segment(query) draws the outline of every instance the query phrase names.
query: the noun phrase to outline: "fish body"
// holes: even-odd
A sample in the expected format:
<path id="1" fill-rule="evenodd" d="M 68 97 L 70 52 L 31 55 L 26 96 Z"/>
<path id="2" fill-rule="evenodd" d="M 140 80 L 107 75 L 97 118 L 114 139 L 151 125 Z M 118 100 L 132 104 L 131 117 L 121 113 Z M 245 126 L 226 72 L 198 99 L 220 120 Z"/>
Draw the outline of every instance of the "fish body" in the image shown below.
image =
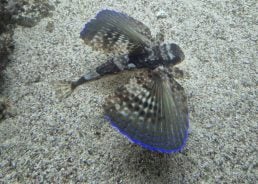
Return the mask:
<path id="1" fill-rule="evenodd" d="M 120 56 L 114 57 L 110 59 L 106 62 L 97 67 L 95 70 L 88 72 L 84 75 L 78 80 L 72 83 L 74 90 L 78 86 L 88 81 L 97 79 L 104 75 L 117 73 L 125 70 L 138 69 L 143 68 L 154 69 L 160 66 L 174 65 L 184 60 L 184 55 L 182 51 L 178 45 L 174 44 L 163 44 L 159 45 L 156 45 L 150 48 L 147 48 L 137 55 L 133 54 L 125 54 Z"/>
<path id="2" fill-rule="evenodd" d="M 60 93 L 65 97 L 69 96 L 74 89 L 86 82 L 98 79 L 106 75 L 118 73 L 125 70 L 139 69 L 144 68 L 148 69 L 148 74 L 144 73 L 131 79 L 128 84 L 123 85 L 116 90 L 114 95 L 108 98 L 104 106 L 105 116 L 110 122 L 112 126 L 133 142 L 147 149 L 164 153 L 170 153 L 182 150 L 186 142 L 188 135 L 189 120 L 188 116 L 187 99 L 184 90 L 173 78 L 170 72 L 169 66 L 172 66 L 184 60 L 185 57 L 183 52 L 179 46 L 173 43 L 164 43 L 161 40 L 153 38 L 148 27 L 142 23 L 125 14 L 110 10 L 102 10 L 97 14 L 95 18 L 86 23 L 80 34 L 81 39 L 88 45 L 94 49 L 102 51 L 112 56 L 106 62 L 87 72 L 76 81 L 62 83 L 58 85 Z"/>

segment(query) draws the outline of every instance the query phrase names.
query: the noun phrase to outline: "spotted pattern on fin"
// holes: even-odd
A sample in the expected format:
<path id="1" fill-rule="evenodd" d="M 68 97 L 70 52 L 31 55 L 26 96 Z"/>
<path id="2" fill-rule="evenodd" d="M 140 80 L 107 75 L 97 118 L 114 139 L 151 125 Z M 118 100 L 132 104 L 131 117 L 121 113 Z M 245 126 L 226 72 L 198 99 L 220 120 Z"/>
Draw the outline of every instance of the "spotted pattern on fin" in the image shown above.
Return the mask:
<path id="1" fill-rule="evenodd" d="M 120 55 L 130 53 L 139 53 L 151 44 L 152 37 L 149 28 L 142 23 L 122 13 L 110 10 L 103 10 L 98 13 L 96 17 L 87 23 L 84 28 L 81 32 L 80 36 L 84 41 L 88 45 L 92 46 L 95 50 L 102 50 L 107 52 L 111 52 L 114 54 L 118 54 Z"/>
<path id="2" fill-rule="evenodd" d="M 180 151 L 186 143 L 188 126 L 188 113 L 186 97 L 183 89 L 163 67 L 160 67 L 148 73 L 144 73 L 131 79 L 128 84 L 122 86 L 117 89 L 114 96 L 107 99 L 107 102 L 104 108 L 105 110 L 106 116 L 113 126 L 133 142 L 140 145 L 145 148 L 156 151 L 169 153 Z"/>

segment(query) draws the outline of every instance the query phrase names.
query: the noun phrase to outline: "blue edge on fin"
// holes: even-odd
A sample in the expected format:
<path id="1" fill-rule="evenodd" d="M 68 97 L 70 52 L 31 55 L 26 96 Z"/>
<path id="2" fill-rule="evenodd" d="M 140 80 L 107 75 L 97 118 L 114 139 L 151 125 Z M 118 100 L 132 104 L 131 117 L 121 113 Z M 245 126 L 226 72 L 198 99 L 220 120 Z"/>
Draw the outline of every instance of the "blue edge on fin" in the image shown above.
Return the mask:
<path id="1" fill-rule="evenodd" d="M 110 117 L 106 116 L 104 116 L 105 119 L 111 123 L 112 127 L 123 135 L 133 143 L 134 143 L 141 146 L 142 147 L 151 151 L 155 151 L 163 153 L 176 153 L 182 151 L 182 150 L 186 144 L 188 137 L 188 128 L 185 133 L 186 133 L 186 136 L 184 140 L 182 145 L 178 148 L 177 149 L 167 150 L 159 148 L 153 147 L 144 143 L 141 142 L 141 141 L 133 139 L 125 132 L 119 129 L 111 119 Z M 188 126 L 189 124 L 189 117 L 188 119 Z"/>
<path id="2" fill-rule="evenodd" d="M 96 19 L 100 16 L 101 16 L 102 13 L 106 11 L 110 12 L 111 13 L 118 14 L 116 13 L 122 14 L 126 16 L 129 16 L 125 14 L 114 10 L 106 9 L 102 9 L 104 10 L 100 10 L 96 15 L 94 19 Z M 86 23 L 84 27 L 81 31 L 80 33 L 80 37 L 82 40 L 85 36 L 87 31 L 87 27 L 89 23 L 90 23 L 92 19 L 87 22 Z"/>

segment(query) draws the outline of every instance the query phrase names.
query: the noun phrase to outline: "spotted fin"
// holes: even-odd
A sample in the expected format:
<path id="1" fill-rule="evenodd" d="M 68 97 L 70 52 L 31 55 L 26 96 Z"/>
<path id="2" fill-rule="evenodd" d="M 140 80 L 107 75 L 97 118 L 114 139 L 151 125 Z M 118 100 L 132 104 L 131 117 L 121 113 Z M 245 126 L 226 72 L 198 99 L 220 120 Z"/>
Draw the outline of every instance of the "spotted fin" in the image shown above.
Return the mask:
<path id="1" fill-rule="evenodd" d="M 188 115 L 187 100 L 183 89 L 162 66 L 147 74 L 143 74 L 132 79 L 131 79 L 129 83 L 117 89 L 114 96 L 108 99 L 104 108 L 105 110 L 106 117 L 111 123 L 114 128 L 115 128 L 133 142 L 147 149 L 164 153 L 169 153 L 181 151 L 186 143 L 188 132 L 189 122 Z"/>
<path id="2" fill-rule="evenodd" d="M 131 53 L 131 54 L 140 52 L 151 44 L 152 37 L 149 28 L 142 23 L 125 14 L 118 12 L 110 10 L 102 10 L 97 14 L 95 18 L 86 23 L 84 29 L 81 31 L 80 36 L 84 41 L 88 45 L 92 46 L 95 50 L 102 50 L 106 52 L 111 52 L 119 55 Z"/>

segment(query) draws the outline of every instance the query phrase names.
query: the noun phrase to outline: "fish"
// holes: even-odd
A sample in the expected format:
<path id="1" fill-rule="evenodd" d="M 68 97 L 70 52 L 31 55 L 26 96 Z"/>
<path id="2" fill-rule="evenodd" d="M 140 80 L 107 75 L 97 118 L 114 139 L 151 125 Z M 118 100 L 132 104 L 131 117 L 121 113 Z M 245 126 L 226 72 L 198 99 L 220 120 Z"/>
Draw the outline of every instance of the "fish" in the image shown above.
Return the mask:
<path id="1" fill-rule="evenodd" d="M 95 68 L 88 71 L 76 81 L 63 81 L 57 84 L 57 94 L 63 98 L 67 97 L 79 86 L 90 81 L 96 80 L 108 75 L 117 74 L 123 71 L 141 69 L 145 69 L 146 71 L 132 77 L 127 84 L 122 85 L 116 89 L 114 95 L 107 98 L 103 106 L 105 119 L 109 121 L 112 126 L 132 142 L 148 150 L 164 153 L 173 153 L 180 152 L 186 144 L 188 138 L 189 118 L 187 103 L 187 98 L 184 89 L 173 77 L 170 67 L 181 62 L 186 58 L 181 48 L 176 43 L 165 43 L 163 34 L 159 34 L 153 37 L 150 30 L 146 25 L 122 12 L 118 12 L 113 10 L 106 9 L 101 11 L 92 19 L 86 23 L 80 34 L 80 38 L 83 40 L 85 44 L 97 51 L 101 51 L 112 57 L 102 64 Z"/>

